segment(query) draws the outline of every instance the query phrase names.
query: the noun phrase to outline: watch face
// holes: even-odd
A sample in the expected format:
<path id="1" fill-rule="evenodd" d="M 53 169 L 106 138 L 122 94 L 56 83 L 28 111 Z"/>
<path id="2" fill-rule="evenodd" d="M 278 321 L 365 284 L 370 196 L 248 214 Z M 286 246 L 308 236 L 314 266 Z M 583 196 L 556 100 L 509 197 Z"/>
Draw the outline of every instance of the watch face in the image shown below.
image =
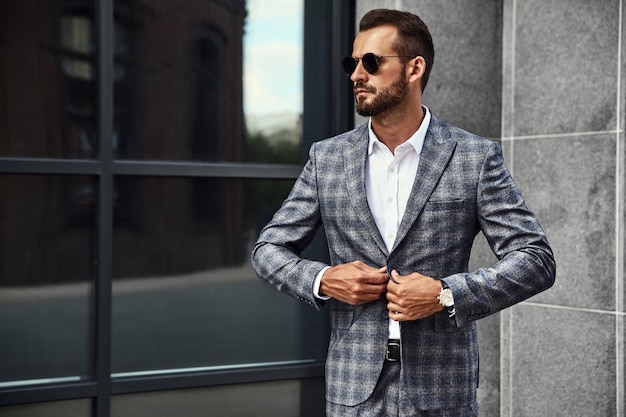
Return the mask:
<path id="1" fill-rule="evenodd" d="M 450 289 L 444 289 L 440 294 L 439 300 L 443 307 L 450 307 L 455 304 L 454 303 L 452 293 Z"/>

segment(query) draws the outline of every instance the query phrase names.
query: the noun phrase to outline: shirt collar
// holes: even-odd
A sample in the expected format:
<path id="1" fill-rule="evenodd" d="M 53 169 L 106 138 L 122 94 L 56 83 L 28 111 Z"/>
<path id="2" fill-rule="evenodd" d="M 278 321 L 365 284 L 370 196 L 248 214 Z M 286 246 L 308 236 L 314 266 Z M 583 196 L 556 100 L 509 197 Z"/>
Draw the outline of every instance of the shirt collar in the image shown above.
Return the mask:
<path id="1" fill-rule="evenodd" d="M 424 117 L 420 126 L 418 129 L 406 142 L 414 148 L 418 156 L 420 155 L 422 150 L 425 138 L 431 119 L 431 114 L 429 110 L 426 106 L 421 106 L 424 110 Z M 377 137 L 372 128 L 371 123 L 371 117 L 368 122 L 369 138 L 368 151 L 368 155 L 372 155 L 374 143 L 378 143 L 380 145 L 385 146 Z"/>

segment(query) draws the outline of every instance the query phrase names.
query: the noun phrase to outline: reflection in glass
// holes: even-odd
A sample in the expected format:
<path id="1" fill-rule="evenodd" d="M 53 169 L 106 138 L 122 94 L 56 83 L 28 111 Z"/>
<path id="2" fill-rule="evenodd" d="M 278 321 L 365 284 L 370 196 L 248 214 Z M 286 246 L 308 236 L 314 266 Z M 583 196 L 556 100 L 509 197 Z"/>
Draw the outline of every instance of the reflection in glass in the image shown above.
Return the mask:
<path id="1" fill-rule="evenodd" d="M 244 105 L 248 154 L 248 161 L 287 163 L 298 163 L 302 132 L 303 31 L 303 0 L 247 0 L 249 15 L 246 22 L 244 41 Z"/>
<path id="2" fill-rule="evenodd" d="M 245 152 L 242 107 L 242 59 L 241 54 L 243 30 L 246 13 L 245 0 L 230 0 L 226 8 L 221 0 L 194 0 L 185 2 L 184 7 L 176 0 L 153 1 L 139 0 L 131 3 L 115 2 L 115 110 L 114 117 L 117 157 L 125 159 L 216 161 L 243 161 Z"/>
<path id="3" fill-rule="evenodd" d="M 64 74 L 68 76 L 85 80 L 92 80 L 94 76 L 93 59 L 94 50 L 93 37 L 93 20 L 87 16 L 75 15 L 65 15 L 60 18 L 61 44 L 61 48 L 68 52 L 61 60 Z"/>
<path id="4" fill-rule="evenodd" d="M 93 178 L 74 176 L 36 176 L 2 175 L 0 179 L 0 319 L 0 386 L 9 386 L 16 381 L 28 380 L 34 383 L 43 383 L 48 379 L 71 380 L 88 376 L 90 372 L 90 347 L 91 291 L 93 279 L 93 247 L 94 203 L 92 193 L 83 191 L 92 189 Z"/>
<path id="5" fill-rule="evenodd" d="M 285 197 L 291 186 L 291 181 L 139 178 L 122 178 L 122 182 L 133 182 L 132 202 L 126 205 L 136 208 L 129 222 L 116 224 L 114 232 L 113 345 L 112 365 L 114 374 L 182 368 L 195 368 L 295 361 L 310 362 L 323 360 L 326 340 L 323 315 L 306 305 L 279 293 L 256 277 L 249 262 L 251 248 L 258 234 Z"/>
<path id="6" fill-rule="evenodd" d="M 115 5 L 115 134 L 114 139 L 118 158 L 128 159 L 298 163 L 301 129 L 302 99 L 302 74 L 303 0 L 231 0 L 225 8 L 221 0 L 187 1 L 183 9 L 176 0 L 158 1 L 141 0 L 131 3 Z"/>
<path id="7" fill-rule="evenodd" d="M 33 0 L 27 1 L 0 1 L 0 156 L 62 158 L 94 158 L 97 148 L 97 137 L 95 133 L 95 83 L 94 2 L 90 0 L 63 1 Z"/>
<path id="8" fill-rule="evenodd" d="M 189 0 L 183 8 L 176 0 L 151 1 L 138 0 L 131 2 L 114 2 L 113 50 L 114 54 L 114 101 L 112 142 L 115 158 L 132 159 L 298 163 L 301 142 L 302 86 L 303 0 L 231 0 L 225 8 L 222 0 Z M 94 1 L 90 0 L 32 0 L 0 2 L 0 146 L 0 156 L 63 158 L 97 158 L 99 140 L 96 129 L 97 83 Z"/>
<path id="9" fill-rule="evenodd" d="M 196 417 L 217 416 L 258 417 L 304 417 L 319 416 L 324 414 L 324 403 L 323 398 L 316 398 L 309 404 L 309 397 L 315 397 L 310 391 L 302 392 L 303 381 L 295 380 L 221 386 L 216 387 L 121 395 L 114 396 L 112 400 L 111 417 L 168 417 L 175 416 Z M 319 385 L 323 386 L 323 382 L 320 377 Z"/>
<path id="10" fill-rule="evenodd" d="M 88 417 L 92 416 L 91 409 L 91 401 L 87 399 L 82 400 L 76 400 L 51 402 L 12 406 L 0 407 L 0 415 L 3 417 L 64 417 Z"/>

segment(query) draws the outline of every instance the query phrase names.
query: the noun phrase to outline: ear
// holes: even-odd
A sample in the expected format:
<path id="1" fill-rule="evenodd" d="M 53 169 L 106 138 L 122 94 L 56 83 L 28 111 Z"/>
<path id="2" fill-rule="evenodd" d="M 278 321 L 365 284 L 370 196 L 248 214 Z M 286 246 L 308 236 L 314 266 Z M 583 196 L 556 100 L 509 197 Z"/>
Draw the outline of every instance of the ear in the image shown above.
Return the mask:
<path id="1" fill-rule="evenodd" d="M 409 77 L 409 82 L 415 81 L 417 80 L 421 80 L 424 74 L 426 67 L 425 59 L 421 56 L 417 56 L 419 57 L 414 58 L 410 61 L 409 61 L 407 70 Z"/>

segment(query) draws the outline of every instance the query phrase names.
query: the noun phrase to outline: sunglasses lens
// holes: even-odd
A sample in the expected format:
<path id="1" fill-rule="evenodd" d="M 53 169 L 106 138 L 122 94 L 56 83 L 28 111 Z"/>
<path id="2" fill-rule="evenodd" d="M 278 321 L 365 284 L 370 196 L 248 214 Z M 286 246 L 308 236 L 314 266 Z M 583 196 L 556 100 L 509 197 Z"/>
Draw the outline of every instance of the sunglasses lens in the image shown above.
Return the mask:
<path id="1" fill-rule="evenodd" d="M 361 60 L 366 71 L 371 74 L 375 74 L 378 70 L 378 60 L 377 56 L 372 53 L 365 53 L 361 59 Z"/>
<path id="2" fill-rule="evenodd" d="M 362 56 L 361 61 L 365 70 L 370 74 L 374 74 L 378 71 L 379 57 L 378 57 L 372 53 L 367 53 Z M 344 71 L 349 77 L 353 74 L 358 64 L 359 60 L 350 56 L 346 56 L 342 61 L 341 64 Z"/>
<path id="3" fill-rule="evenodd" d="M 346 56 L 342 61 L 341 65 L 345 73 L 349 76 L 353 75 L 351 74 L 355 71 L 357 64 L 358 66 L 358 61 L 350 56 Z"/>

